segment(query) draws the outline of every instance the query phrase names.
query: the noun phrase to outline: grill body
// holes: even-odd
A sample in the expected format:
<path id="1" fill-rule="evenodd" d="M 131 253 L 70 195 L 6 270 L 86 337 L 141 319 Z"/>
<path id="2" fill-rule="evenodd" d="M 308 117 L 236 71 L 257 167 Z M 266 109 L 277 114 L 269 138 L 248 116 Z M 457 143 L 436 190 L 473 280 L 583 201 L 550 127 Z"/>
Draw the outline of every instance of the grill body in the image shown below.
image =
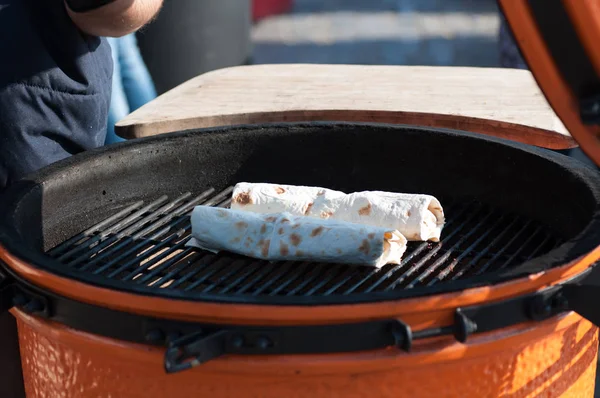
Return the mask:
<path id="1" fill-rule="evenodd" d="M 162 350 L 91 335 L 37 319 L 17 311 L 26 392 L 30 398 L 57 396 L 66 397 L 104 397 L 113 396 L 135 398 L 182 396 L 208 396 L 216 398 L 345 397 L 394 397 L 446 398 L 483 397 L 554 397 L 593 398 L 594 392 L 598 339 L 597 329 L 574 313 L 533 326 L 523 326 L 479 336 L 465 345 L 447 340 L 431 340 L 414 347 L 413 353 L 405 353 L 392 349 L 355 354 L 258 357 L 230 356 L 215 360 L 191 371 L 167 376 L 162 369 Z"/>
<path id="2" fill-rule="evenodd" d="M 127 143 L 80 155 L 54 165 L 15 185 L 0 202 L 0 211 L 7 216 L 0 223 L 0 258 L 13 272 L 37 287 L 82 303 L 141 316 L 226 325 L 325 325 L 399 318 L 417 332 L 451 325 L 456 308 L 504 300 L 537 291 L 581 274 L 600 258 L 600 181 L 594 171 L 573 160 L 542 150 L 466 133 L 380 125 L 315 123 L 306 125 L 231 127 L 219 130 L 180 133 Z M 104 266 L 96 257 L 80 262 L 52 253 L 82 231 L 113 217 L 138 202 L 168 204 L 160 198 L 166 195 L 173 201 L 191 191 L 191 198 L 213 187 L 219 192 L 240 180 L 323 186 L 346 191 L 375 189 L 402 192 L 423 192 L 462 201 L 475 197 L 486 205 L 542 224 L 552 238 L 533 242 L 534 250 L 518 261 L 516 251 L 488 272 L 435 281 L 428 276 L 396 285 L 386 280 L 372 289 L 308 290 L 293 285 L 314 274 L 295 279 L 284 289 L 243 290 L 237 285 L 220 282 L 239 279 L 244 275 L 227 266 L 213 275 L 233 274 L 191 284 L 201 291 L 153 286 L 154 276 L 122 281 L 114 268 L 93 273 Z M 175 396 L 186 393 L 219 397 L 358 396 L 555 396 L 592 397 L 596 361 L 597 329 L 574 313 L 472 336 L 463 345 L 448 335 L 417 341 L 409 354 L 395 348 L 339 354 L 268 356 L 223 356 L 182 373 L 166 375 L 163 366 L 164 349 L 88 334 L 12 309 L 18 320 L 24 373 L 29 394 L 34 397 L 51 396 Z M 485 214 L 456 235 L 465 239 L 465 250 L 443 252 L 426 267 L 440 263 L 447 252 L 458 268 L 477 237 L 468 235 L 485 219 Z M 477 252 L 474 264 L 501 251 Z M 176 273 L 171 264 L 160 272 Z M 362 285 L 373 286 L 373 278 Z M 447 241 L 444 250 L 455 246 Z"/>

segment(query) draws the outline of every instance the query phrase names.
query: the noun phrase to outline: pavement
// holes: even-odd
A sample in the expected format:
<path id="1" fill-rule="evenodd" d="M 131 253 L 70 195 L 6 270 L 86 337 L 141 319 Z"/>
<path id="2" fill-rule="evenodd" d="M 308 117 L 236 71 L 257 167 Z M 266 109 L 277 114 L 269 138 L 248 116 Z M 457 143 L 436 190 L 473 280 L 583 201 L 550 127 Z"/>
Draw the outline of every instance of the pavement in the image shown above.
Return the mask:
<path id="1" fill-rule="evenodd" d="M 498 54 L 498 31 L 500 19 L 495 0 L 296 0 L 292 13 L 267 18 L 256 24 L 252 31 L 254 63 L 310 63 L 463 66 L 492 67 L 500 66 Z M 572 155 L 585 162 L 592 163 L 577 149 Z M 596 397 L 600 398 L 600 378 L 597 377 Z"/>
<path id="2" fill-rule="evenodd" d="M 494 0 L 296 0 L 292 13 L 268 18 L 255 25 L 252 32 L 255 63 L 292 63 L 296 62 L 364 64 L 417 65 L 499 66 L 497 33 L 499 24 L 498 10 Z"/>

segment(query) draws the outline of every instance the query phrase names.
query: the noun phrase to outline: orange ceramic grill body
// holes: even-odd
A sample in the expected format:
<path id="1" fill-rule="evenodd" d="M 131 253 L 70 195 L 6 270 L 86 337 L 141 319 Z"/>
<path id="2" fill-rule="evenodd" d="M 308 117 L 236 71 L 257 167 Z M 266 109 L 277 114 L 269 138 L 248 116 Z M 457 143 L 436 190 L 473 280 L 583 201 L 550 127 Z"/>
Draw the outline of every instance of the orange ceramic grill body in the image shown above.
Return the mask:
<path id="1" fill-rule="evenodd" d="M 598 343 L 597 328 L 577 314 L 570 312 L 539 323 L 533 322 L 479 335 L 462 344 L 447 338 L 434 338 L 421 341 L 408 354 L 396 348 L 365 352 L 319 355 L 255 356 L 231 355 L 216 359 L 186 372 L 166 374 L 162 367 L 164 349 L 120 341 L 71 329 L 63 325 L 33 317 L 15 309 L 12 313 L 17 317 L 27 394 L 31 397 L 61 396 L 70 397 L 124 396 L 131 397 L 161 397 L 182 394 L 219 397 L 303 397 L 307 396 L 374 397 L 593 397 Z M 119 310 L 199 322 L 280 324 L 284 323 L 303 324 L 342 322 L 372 318 L 398 317 L 409 322 L 414 329 L 446 325 L 451 321 L 453 309 L 469 303 L 495 301 L 521 295 L 559 283 L 580 273 L 600 258 L 600 249 L 576 262 L 538 275 L 487 288 L 396 302 L 315 308 L 194 303 L 143 297 L 82 284 L 37 270 L 2 250 L 0 258 L 28 280 L 66 297 Z"/>

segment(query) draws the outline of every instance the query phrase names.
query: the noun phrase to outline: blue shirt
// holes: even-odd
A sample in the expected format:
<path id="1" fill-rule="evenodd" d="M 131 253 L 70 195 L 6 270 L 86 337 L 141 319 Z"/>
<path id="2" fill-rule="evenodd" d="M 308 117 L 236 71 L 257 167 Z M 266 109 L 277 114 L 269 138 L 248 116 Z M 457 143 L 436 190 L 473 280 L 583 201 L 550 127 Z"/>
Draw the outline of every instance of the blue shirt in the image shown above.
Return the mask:
<path id="1" fill-rule="evenodd" d="M 79 31 L 69 17 L 61 0 L 0 0 L 0 191 L 11 183 L 40 168 L 71 155 L 102 145 L 105 139 L 107 116 L 110 98 L 112 67 L 110 48 L 105 39 L 89 36 Z"/>

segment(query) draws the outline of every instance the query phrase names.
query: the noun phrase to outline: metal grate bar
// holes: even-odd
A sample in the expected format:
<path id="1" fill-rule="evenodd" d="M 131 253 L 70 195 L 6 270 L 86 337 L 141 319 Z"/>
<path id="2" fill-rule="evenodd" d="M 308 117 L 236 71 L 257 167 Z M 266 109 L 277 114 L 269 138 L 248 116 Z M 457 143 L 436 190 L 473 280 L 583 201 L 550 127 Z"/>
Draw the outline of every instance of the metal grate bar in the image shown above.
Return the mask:
<path id="1" fill-rule="evenodd" d="M 242 273 L 230 283 L 226 285 L 218 293 L 222 294 L 226 293 L 234 289 L 247 278 L 255 272 L 260 269 L 260 261 L 255 261 L 250 263 Z"/>
<path id="2" fill-rule="evenodd" d="M 537 235 L 542 231 L 541 227 L 537 227 L 531 235 L 527 238 L 523 244 L 521 244 L 515 252 L 499 267 L 496 269 L 502 269 L 506 267 L 513 262 L 518 255 L 523 251 L 526 246 L 530 244 Z"/>
<path id="3" fill-rule="evenodd" d="M 396 272 L 404 268 L 417 256 L 426 249 L 431 247 L 431 243 L 423 242 L 424 243 L 419 243 L 416 249 L 409 253 L 405 253 L 404 257 L 399 265 L 394 266 L 386 272 L 380 272 L 383 270 L 376 270 L 347 289 L 343 294 L 350 294 L 358 290 L 361 286 L 366 285 L 367 281 L 375 276 L 380 276 L 377 280 L 369 286 L 367 287 L 365 291 L 369 292 L 374 290 L 391 277 Z M 445 229 L 449 228 L 468 211 L 468 207 L 464 207 L 460 212 L 448 220 Z M 454 206 L 452 210 L 456 210 Z"/>
<path id="4" fill-rule="evenodd" d="M 61 253 L 65 249 L 76 244 L 80 244 L 82 240 L 101 230 L 107 226 L 110 225 L 143 205 L 143 201 L 138 201 L 122 210 L 110 217 L 75 236 L 60 244 L 47 252 L 48 255 L 55 257 Z"/>
<path id="5" fill-rule="evenodd" d="M 131 235 L 149 222 L 158 218 L 161 216 L 170 212 L 170 215 L 166 217 L 165 223 L 167 222 L 178 214 L 177 210 L 173 211 L 173 208 L 180 205 L 185 200 L 191 196 L 191 193 L 186 193 L 175 200 L 163 206 L 137 221 L 122 230 L 117 229 L 118 232 L 114 235 L 95 246 L 92 250 L 68 262 L 67 265 L 72 267 L 91 258 L 92 256 L 113 244 L 123 238 L 127 239 Z M 160 226 L 159 222 L 151 224 L 151 227 L 156 228 Z M 133 236 L 132 239 L 137 239 L 137 236 Z M 129 221 L 136 221 L 133 219 Z"/>
<path id="6" fill-rule="evenodd" d="M 138 210 L 124 219 L 114 224 L 108 229 L 94 236 L 82 244 L 77 246 L 58 257 L 57 260 L 62 261 L 74 255 L 74 254 L 82 252 L 97 245 L 101 241 L 111 234 L 119 231 L 127 227 L 131 223 L 135 221 L 139 216 L 155 208 L 165 202 L 169 198 L 166 196 L 162 196 L 162 197 Z"/>
<path id="7" fill-rule="evenodd" d="M 283 262 L 269 262 L 226 253 L 215 254 L 187 246 L 191 230 L 189 213 L 198 205 L 226 207 L 230 205 L 233 187 L 215 194 L 215 189 L 209 189 L 194 197 L 188 192 L 170 201 L 165 195 L 148 204 L 136 202 L 51 249 L 47 253 L 75 271 L 89 273 L 99 278 L 115 280 L 147 289 L 165 289 L 221 295 L 280 296 L 350 295 L 435 284 L 510 267 L 544 253 L 557 245 L 560 241 L 544 227 L 528 219 L 489 208 L 476 202 L 446 206 L 448 217 L 441 242 L 409 242 L 407 251 L 400 265 L 390 264 L 376 270 L 369 267 L 289 261 Z"/>
<path id="8" fill-rule="evenodd" d="M 189 272 L 176 280 L 170 287 L 174 289 L 179 287 L 181 285 L 186 285 L 193 278 L 200 273 L 208 268 L 217 257 L 217 255 L 210 253 L 210 254 L 203 256 L 196 261 L 192 263 L 194 269 Z"/>
<path id="9" fill-rule="evenodd" d="M 93 271 L 94 274 L 98 274 L 109 268 L 114 266 L 132 255 L 135 257 L 138 253 L 142 253 L 146 247 L 153 244 L 151 243 L 158 239 L 172 228 L 185 221 L 185 219 L 180 219 L 167 229 L 160 230 L 155 234 L 151 236 L 148 240 L 144 240 L 124 251 L 120 251 L 135 242 L 134 238 L 128 237 L 110 247 L 101 254 L 96 256 L 92 259 L 84 264 L 79 268 L 82 272 L 100 263 L 104 260 L 108 260 L 112 256 L 116 256 L 111 259 L 102 266 Z M 177 235 L 175 235 L 168 239 L 175 239 Z M 163 246 L 162 242 L 156 246 Z"/>
<path id="10" fill-rule="evenodd" d="M 410 283 L 406 287 L 411 288 L 422 282 L 424 278 L 428 276 L 447 260 L 454 251 L 471 236 L 480 230 L 485 224 L 487 220 L 491 218 L 494 214 L 494 212 L 489 212 L 471 229 L 465 234 L 452 246 L 437 260 L 433 264 L 428 267 Z M 437 244 L 441 248 L 442 244 Z"/>
<path id="11" fill-rule="evenodd" d="M 182 235 L 189 227 L 189 219 L 185 218 L 177 218 L 190 211 L 199 203 L 210 195 L 215 189 L 209 189 L 182 206 L 177 207 L 169 214 L 165 217 L 154 222 L 142 230 L 137 232 L 137 229 L 144 226 L 147 222 L 139 222 L 130 228 L 129 233 L 138 232 L 132 237 L 127 236 L 119 243 L 108 248 L 101 254 L 85 264 L 81 269 L 84 270 L 109 257 L 114 255 L 118 256 L 93 272 L 97 274 L 111 267 L 118 262 L 123 260 L 133 254 L 139 253 L 147 246 L 183 222 L 187 222 L 186 228 L 180 230 L 166 240 L 154 246 L 150 251 L 145 253 L 147 255 L 155 252 Z M 160 230 L 147 239 L 125 251 L 121 253 L 118 252 L 129 244 L 140 239 L 165 224 L 169 224 L 167 227 Z M 117 272 L 110 273 L 109 277 L 113 277 L 117 274 L 136 263 L 137 257 L 134 256 L 133 260 L 124 264 L 118 268 Z M 170 203 L 168 209 L 172 209 L 181 203 L 180 199 Z M 75 265 L 76 261 L 72 261 L 69 265 Z M 185 199 L 192 195 L 186 194 Z"/>
<path id="12" fill-rule="evenodd" d="M 325 274 L 329 277 L 324 277 L 309 290 L 303 294 L 306 296 L 314 295 L 317 291 L 330 282 L 335 279 L 336 274 L 340 274 L 339 273 L 343 267 L 339 265 L 330 268 Z"/>
<path id="13" fill-rule="evenodd" d="M 195 280 L 188 286 L 183 289 L 186 291 L 190 291 L 196 288 L 206 281 L 212 276 L 219 272 L 221 270 L 220 266 L 227 266 L 231 264 L 231 259 L 227 257 L 216 258 L 217 261 L 211 264 L 203 270 L 208 271 Z"/>
<path id="14" fill-rule="evenodd" d="M 215 281 L 207 286 L 202 290 L 203 293 L 207 293 L 213 290 L 216 286 L 221 286 L 230 278 L 236 274 L 236 272 L 243 268 L 247 264 L 247 260 L 243 259 L 239 259 L 241 260 L 237 260 L 230 264 L 225 268 L 225 272 L 220 275 L 218 275 Z"/>
<path id="15" fill-rule="evenodd" d="M 249 280 L 246 284 L 242 285 L 236 292 L 236 294 L 240 294 L 244 293 L 249 290 L 259 282 L 272 273 L 277 267 L 272 263 L 268 263 L 263 265 L 263 267 L 257 272 L 253 278 Z"/>
<path id="16" fill-rule="evenodd" d="M 307 269 L 310 263 L 304 262 L 299 264 L 293 264 L 297 267 L 288 275 L 292 275 L 290 277 L 283 281 L 269 293 L 270 297 L 275 295 L 284 289 L 303 274 Z"/>
<path id="17" fill-rule="evenodd" d="M 521 230 L 512 237 L 499 251 L 494 254 L 492 258 L 477 270 L 476 274 L 480 274 L 490 269 L 491 267 L 499 257 L 511 247 L 513 243 L 517 241 L 517 240 L 527 229 L 532 224 L 532 220 L 528 220 Z"/>
<path id="18" fill-rule="evenodd" d="M 163 285 L 168 282 L 172 283 L 175 282 L 175 276 L 179 273 L 184 269 L 189 267 L 194 262 L 200 259 L 204 254 L 192 250 L 192 254 L 174 264 L 172 270 L 168 272 L 163 276 L 159 278 L 155 283 L 159 285 Z M 168 286 L 171 287 L 171 285 Z"/>
<path id="19" fill-rule="evenodd" d="M 444 244 L 443 241 L 432 245 L 431 249 L 417 262 L 410 265 L 406 271 L 397 277 L 384 290 L 390 290 L 395 288 L 400 285 L 411 276 L 417 272 L 432 258 L 441 250 Z M 448 241 L 458 234 L 464 229 L 468 222 L 472 220 L 482 211 L 482 207 L 478 207 L 468 215 L 466 220 L 458 224 L 455 228 L 450 230 L 451 232 L 444 237 L 444 241 Z M 465 212 L 468 213 L 469 207 L 465 207 Z M 374 287 L 370 287 L 367 291 L 372 291 Z M 461 217 L 465 214 L 461 212 Z"/>
<path id="20" fill-rule="evenodd" d="M 433 277 L 427 284 L 428 287 L 443 280 L 452 272 L 456 271 L 457 265 L 477 248 L 480 243 L 484 242 L 488 235 L 505 220 L 505 216 L 503 215 L 497 218 L 497 221 L 484 231 L 476 240 L 454 259 L 451 262 L 447 267 L 439 272 L 437 276 Z M 454 252 L 457 252 L 460 245 L 476 232 L 479 232 L 479 228 L 474 228 L 471 232 L 465 235 L 460 241 L 456 243 L 454 247 L 447 251 L 437 262 L 444 261 Z M 419 281 L 422 282 L 425 278 L 425 276 Z"/>
<path id="21" fill-rule="evenodd" d="M 454 272 L 459 271 L 461 267 L 456 267 L 462 260 L 468 256 L 478 247 L 480 243 L 485 242 L 485 239 L 499 226 L 504 222 L 506 216 L 502 215 L 485 231 L 468 247 L 453 260 L 450 263 L 446 268 L 441 271 L 437 275 L 427 282 L 427 286 L 431 286 L 444 280 L 449 275 Z M 454 251 L 450 250 L 446 254 L 449 256 Z M 488 246 L 483 248 L 484 251 Z"/>
<path id="22" fill-rule="evenodd" d="M 339 280 L 323 293 L 323 295 L 329 295 L 333 294 L 336 290 L 350 281 L 355 275 L 355 271 L 353 268 L 349 268 L 341 277 Z"/>
<path id="23" fill-rule="evenodd" d="M 507 227 L 498 234 L 496 236 L 491 242 L 474 257 L 463 267 L 456 272 L 450 279 L 455 280 L 459 278 L 473 267 L 473 265 L 478 263 L 492 248 L 496 246 L 517 223 L 519 220 L 518 218 L 514 218 Z"/>
<path id="24" fill-rule="evenodd" d="M 291 296 L 295 295 L 295 294 L 314 281 L 318 279 L 321 274 L 322 269 L 320 267 L 316 266 L 305 276 L 299 282 L 296 286 L 288 291 L 286 295 Z M 332 267 L 339 267 L 337 264 Z"/>

